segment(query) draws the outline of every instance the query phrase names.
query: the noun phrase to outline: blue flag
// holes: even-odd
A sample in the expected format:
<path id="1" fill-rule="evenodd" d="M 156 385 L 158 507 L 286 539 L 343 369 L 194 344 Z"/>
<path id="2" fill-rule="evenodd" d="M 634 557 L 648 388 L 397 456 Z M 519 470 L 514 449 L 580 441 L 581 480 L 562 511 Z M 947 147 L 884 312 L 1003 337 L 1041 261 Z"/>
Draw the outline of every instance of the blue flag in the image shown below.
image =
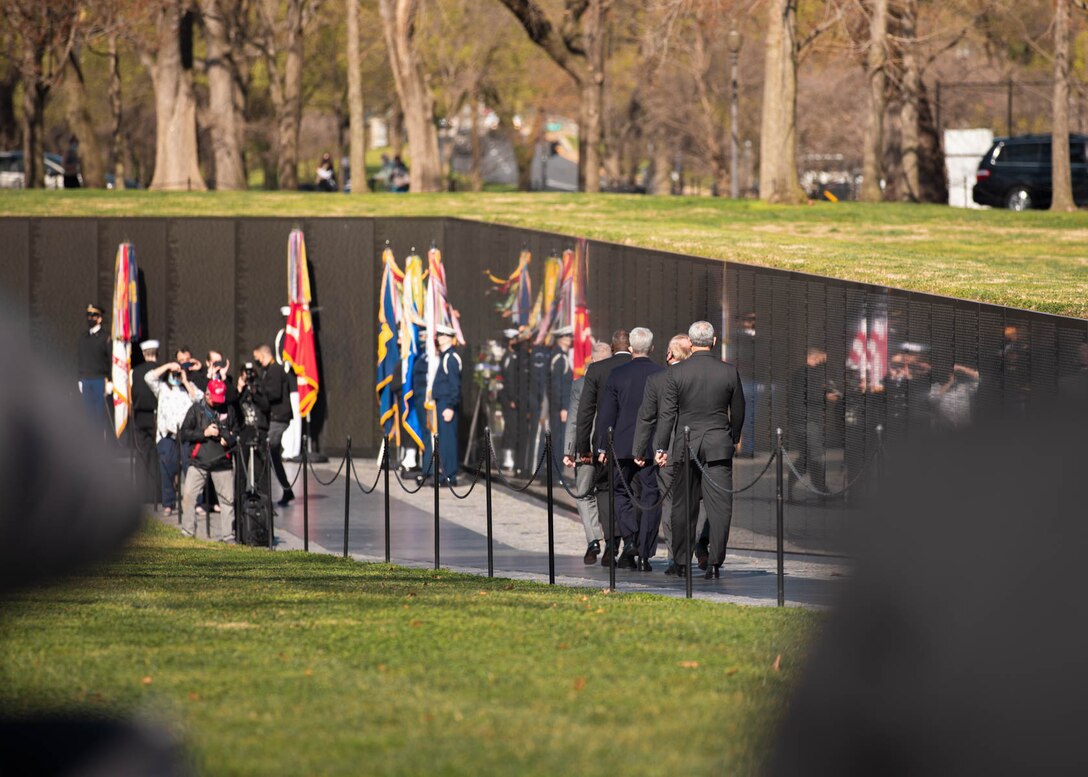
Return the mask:
<path id="1" fill-rule="evenodd" d="M 398 409 L 392 386 L 397 371 L 401 369 L 400 350 L 398 340 L 398 282 L 400 274 L 396 269 L 391 250 L 387 248 L 383 253 L 384 267 L 382 279 L 379 314 L 378 355 L 376 391 L 380 409 L 380 420 L 386 437 L 392 439 L 399 434 L 399 425 L 397 421 Z"/>

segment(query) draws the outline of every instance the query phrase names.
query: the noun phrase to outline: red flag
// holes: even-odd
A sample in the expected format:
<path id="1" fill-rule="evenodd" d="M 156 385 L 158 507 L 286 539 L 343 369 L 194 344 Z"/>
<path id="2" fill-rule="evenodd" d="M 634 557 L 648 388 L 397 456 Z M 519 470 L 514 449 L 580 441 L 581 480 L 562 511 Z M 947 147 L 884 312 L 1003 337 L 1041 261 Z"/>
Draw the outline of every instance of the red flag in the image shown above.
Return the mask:
<path id="1" fill-rule="evenodd" d="M 580 238 L 576 245 L 570 295 L 571 294 L 570 306 L 574 313 L 573 317 L 574 337 L 572 348 L 573 379 L 583 377 L 591 360 L 593 344 L 588 307 L 586 303 L 586 289 L 588 277 L 588 264 L 589 260 L 588 241 L 584 238 Z"/>
<path id="2" fill-rule="evenodd" d="M 289 309 L 283 343 L 283 359 L 294 371 L 298 380 L 299 412 L 303 418 L 307 417 L 316 402 L 319 386 L 313 324 L 310 310 L 311 294 L 304 239 L 301 230 L 295 228 L 289 236 L 288 259 Z"/>

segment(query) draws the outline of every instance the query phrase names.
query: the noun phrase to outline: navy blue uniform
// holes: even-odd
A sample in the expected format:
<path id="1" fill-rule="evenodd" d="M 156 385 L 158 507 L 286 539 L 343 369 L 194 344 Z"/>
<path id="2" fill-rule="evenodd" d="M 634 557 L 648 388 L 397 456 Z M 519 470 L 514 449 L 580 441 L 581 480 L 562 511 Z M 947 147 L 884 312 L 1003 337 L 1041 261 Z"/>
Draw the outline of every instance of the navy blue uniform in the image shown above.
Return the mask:
<path id="1" fill-rule="evenodd" d="M 432 387 L 432 398 L 436 404 L 437 424 L 440 450 L 441 478 L 446 479 L 455 476 L 459 468 L 458 449 L 458 428 L 461 400 L 461 381 L 462 361 L 460 356 L 453 347 L 439 354 L 439 365 Z M 450 421 L 443 420 L 443 412 L 448 409 L 454 412 Z M 424 462 L 425 473 L 430 464 L 430 460 Z"/>
<path id="2" fill-rule="evenodd" d="M 573 372 L 570 360 L 570 353 L 557 349 L 551 360 L 549 372 L 549 408 L 550 422 L 549 427 L 551 432 L 553 448 L 556 452 L 556 459 L 561 458 L 560 454 L 564 451 L 565 434 L 567 422 L 562 419 L 561 412 L 567 410 L 570 404 L 571 389 L 573 381 Z"/>

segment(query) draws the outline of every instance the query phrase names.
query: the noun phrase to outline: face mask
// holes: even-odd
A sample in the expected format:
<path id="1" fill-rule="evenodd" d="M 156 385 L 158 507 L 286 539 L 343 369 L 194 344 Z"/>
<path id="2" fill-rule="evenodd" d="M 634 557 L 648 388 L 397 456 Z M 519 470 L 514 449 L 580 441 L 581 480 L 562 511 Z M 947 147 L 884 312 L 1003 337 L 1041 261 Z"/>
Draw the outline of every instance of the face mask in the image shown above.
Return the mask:
<path id="1" fill-rule="evenodd" d="M 168 376 L 168 381 L 169 385 L 175 387 L 180 387 L 181 383 L 180 379 L 176 375 L 172 374 Z"/>

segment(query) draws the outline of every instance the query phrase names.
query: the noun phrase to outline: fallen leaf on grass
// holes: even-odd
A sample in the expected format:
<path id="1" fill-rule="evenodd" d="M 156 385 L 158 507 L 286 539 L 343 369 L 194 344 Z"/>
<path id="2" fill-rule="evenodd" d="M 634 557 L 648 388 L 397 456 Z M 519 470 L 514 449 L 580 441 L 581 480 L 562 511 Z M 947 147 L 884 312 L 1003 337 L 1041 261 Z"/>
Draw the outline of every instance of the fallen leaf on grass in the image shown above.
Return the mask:
<path id="1" fill-rule="evenodd" d="M 772 669 L 775 671 L 779 671 L 781 667 L 782 655 L 778 654 L 775 660 L 772 665 Z"/>
<path id="2" fill-rule="evenodd" d="M 308 677 L 313 676 L 314 672 L 312 668 L 308 668 L 304 670 L 304 675 Z"/>
<path id="3" fill-rule="evenodd" d="M 146 686 L 152 684 L 153 680 L 154 679 L 150 676 L 146 676 L 142 678 L 142 684 Z"/>
<path id="4" fill-rule="evenodd" d="M 200 700 L 200 695 L 195 692 L 188 692 L 188 699 L 195 702 Z"/>
<path id="5" fill-rule="evenodd" d="M 682 668 L 687 668 L 692 669 L 697 668 L 701 665 L 698 661 L 686 660 L 685 661 L 681 661 L 677 664 Z"/>
<path id="6" fill-rule="evenodd" d="M 585 676 L 580 676 L 575 679 L 573 686 L 575 691 L 580 691 L 584 689 L 587 683 Z"/>
<path id="7" fill-rule="evenodd" d="M 414 628 L 419 627 L 423 625 L 423 621 L 417 619 L 410 622 L 410 626 Z"/>
<path id="8" fill-rule="evenodd" d="M 585 595 L 581 596 L 581 601 L 588 601 L 589 598 L 588 595 Z"/>
<path id="9" fill-rule="evenodd" d="M 568 643 L 560 643 L 558 647 L 559 650 L 566 650 L 570 647 Z"/>
<path id="10" fill-rule="evenodd" d="M 730 677 L 738 673 L 739 669 L 734 667 L 726 671 L 725 676 Z"/>
<path id="11" fill-rule="evenodd" d="M 489 592 L 485 591 L 482 590 L 478 592 L 479 597 L 480 596 L 487 596 Z"/>

